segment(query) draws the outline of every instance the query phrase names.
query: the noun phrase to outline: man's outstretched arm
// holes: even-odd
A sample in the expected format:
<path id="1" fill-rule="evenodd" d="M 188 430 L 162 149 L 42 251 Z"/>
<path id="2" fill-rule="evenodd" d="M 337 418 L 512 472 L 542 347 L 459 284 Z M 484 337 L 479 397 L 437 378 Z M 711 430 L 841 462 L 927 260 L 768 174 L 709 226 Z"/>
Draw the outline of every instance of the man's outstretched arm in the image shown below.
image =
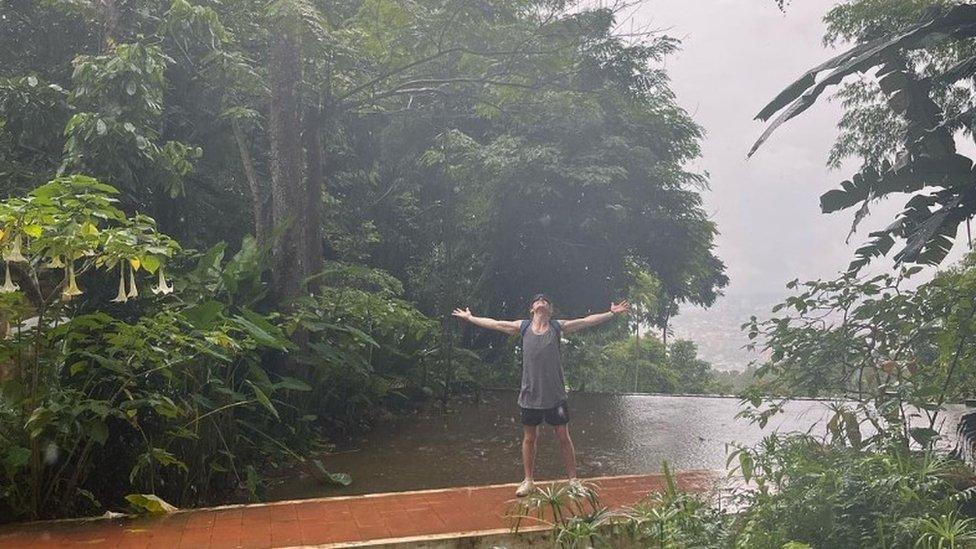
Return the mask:
<path id="1" fill-rule="evenodd" d="M 474 316 L 468 308 L 462 309 L 458 308 L 453 311 L 453 316 L 466 320 L 471 323 L 484 328 L 496 330 L 511 335 L 520 333 L 520 321 L 508 321 Z"/>
<path id="2" fill-rule="evenodd" d="M 629 304 L 626 300 L 616 304 L 612 303 L 609 311 L 590 315 L 580 318 L 563 321 L 561 325 L 563 333 L 571 333 L 582 329 L 600 324 L 608 320 L 618 314 L 623 314 L 629 311 Z"/>

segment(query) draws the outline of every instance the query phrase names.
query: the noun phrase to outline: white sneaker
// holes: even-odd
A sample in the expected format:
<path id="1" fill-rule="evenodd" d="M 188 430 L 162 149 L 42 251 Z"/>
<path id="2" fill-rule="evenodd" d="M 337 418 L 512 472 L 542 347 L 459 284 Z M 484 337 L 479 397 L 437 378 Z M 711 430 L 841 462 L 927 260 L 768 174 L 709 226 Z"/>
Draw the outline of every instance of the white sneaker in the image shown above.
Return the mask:
<path id="1" fill-rule="evenodd" d="M 530 479 L 525 479 L 519 486 L 516 492 L 516 497 L 524 497 L 532 493 L 535 489 L 534 482 Z"/>

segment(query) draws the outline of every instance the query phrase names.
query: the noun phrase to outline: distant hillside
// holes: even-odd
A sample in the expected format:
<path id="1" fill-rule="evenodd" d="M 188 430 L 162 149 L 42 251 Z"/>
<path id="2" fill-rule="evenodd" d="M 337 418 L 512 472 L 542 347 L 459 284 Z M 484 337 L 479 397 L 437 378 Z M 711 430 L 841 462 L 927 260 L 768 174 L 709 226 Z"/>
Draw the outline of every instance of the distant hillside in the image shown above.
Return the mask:
<path id="1" fill-rule="evenodd" d="M 757 354 L 742 348 L 749 340 L 740 327 L 752 314 L 762 319 L 772 316 L 771 307 L 783 299 L 783 294 L 743 294 L 722 296 L 710 309 L 694 307 L 683 308 L 680 314 L 673 320 L 673 329 L 677 338 L 693 340 L 697 345 L 699 357 L 711 363 L 716 370 L 744 370 L 750 361 L 757 358 Z"/>

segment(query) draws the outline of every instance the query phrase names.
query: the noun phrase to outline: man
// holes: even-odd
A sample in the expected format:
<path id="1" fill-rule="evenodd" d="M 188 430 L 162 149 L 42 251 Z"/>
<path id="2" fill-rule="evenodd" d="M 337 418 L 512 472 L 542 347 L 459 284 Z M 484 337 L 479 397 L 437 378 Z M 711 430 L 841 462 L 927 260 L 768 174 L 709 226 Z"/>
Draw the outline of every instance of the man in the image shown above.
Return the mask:
<path id="1" fill-rule="evenodd" d="M 455 309 L 453 315 L 476 325 L 514 335 L 520 334 L 522 339 L 523 359 L 521 388 L 518 399 L 523 426 L 522 454 L 525 478 L 515 493 L 519 498 L 534 491 L 533 477 L 538 427 L 543 420 L 554 428 L 559 441 L 568 477 L 572 485 L 577 486 L 575 452 L 568 428 L 569 417 L 565 384 L 560 351 L 560 338 L 563 333 L 572 333 L 604 322 L 615 316 L 629 311 L 629 304 L 625 301 L 611 305 L 609 311 L 571 320 L 552 320 L 552 301 L 544 294 L 536 294 L 530 302 L 531 320 L 506 321 L 474 316 L 469 309 Z"/>

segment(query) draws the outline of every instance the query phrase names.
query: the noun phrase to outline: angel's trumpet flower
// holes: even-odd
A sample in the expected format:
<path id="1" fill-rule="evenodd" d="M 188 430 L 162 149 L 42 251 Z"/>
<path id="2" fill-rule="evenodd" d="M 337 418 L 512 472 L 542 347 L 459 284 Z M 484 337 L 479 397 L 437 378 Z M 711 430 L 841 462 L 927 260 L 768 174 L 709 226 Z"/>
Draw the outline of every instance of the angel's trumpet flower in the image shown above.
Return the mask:
<path id="1" fill-rule="evenodd" d="M 73 260 L 67 266 L 67 278 L 68 276 L 67 286 L 62 293 L 62 299 L 69 300 L 75 296 L 80 295 L 83 293 L 76 283 L 75 273 L 73 265 Z"/>
<path id="2" fill-rule="evenodd" d="M 27 262 L 27 258 L 22 253 L 22 235 L 17 234 L 14 238 L 12 248 L 8 251 L 4 252 L 3 257 L 7 262 Z"/>
<path id="3" fill-rule="evenodd" d="M 10 269 L 9 262 L 5 262 L 5 277 L 4 282 L 2 286 L 0 286 L 0 293 L 7 293 L 14 292 L 19 290 L 19 286 L 12 281 Z"/>
<path id="4" fill-rule="evenodd" d="M 136 284 L 136 280 L 134 276 L 135 269 L 130 267 L 129 272 L 129 289 L 127 295 L 128 298 L 134 298 L 138 297 L 138 290 Z"/>
<path id="5" fill-rule="evenodd" d="M 60 255 L 55 255 L 46 266 L 47 268 L 52 269 L 63 268 L 66 266 L 62 260 Z"/>
<path id="6" fill-rule="evenodd" d="M 173 285 L 168 285 L 164 275 L 163 268 L 164 267 L 160 266 L 158 272 L 158 286 L 151 288 L 153 294 L 159 295 L 160 294 L 165 295 L 173 292 Z"/>
<path id="7" fill-rule="evenodd" d="M 120 272 L 118 292 L 117 296 L 110 302 L 123 303 L 127 302 L 128 298 L 126 293 L 125 280 L 125 275 L 124 262 L 120 264 Z"/>

